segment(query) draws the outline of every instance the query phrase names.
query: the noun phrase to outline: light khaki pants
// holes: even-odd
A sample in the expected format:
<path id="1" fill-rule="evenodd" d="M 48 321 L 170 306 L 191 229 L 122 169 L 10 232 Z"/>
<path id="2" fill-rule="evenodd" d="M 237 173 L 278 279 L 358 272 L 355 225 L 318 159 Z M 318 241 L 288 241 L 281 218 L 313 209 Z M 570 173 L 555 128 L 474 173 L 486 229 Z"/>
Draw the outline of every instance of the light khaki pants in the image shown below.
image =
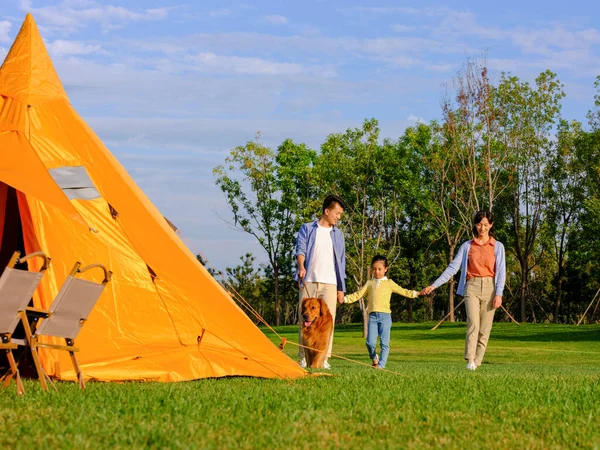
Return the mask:
<path id="1" fill-rule="evenodd" d="M 466 282 L 465 295 L 464 297 L 466 306 L 467 320 L 467 324 L 465 350 L 465 360 L 473 360 L 478 367 L 483 360 L 492 326 L 495 310 L 493 307 L 493 300 L 495 296 L 495 285 L 493 277 L 476 277 L 470 279 Z"/>
<path id="2" fill-rule="evenodd" d="M 307 282 L 306 285 L 306 290 L 303 286 L 300 290 L 298 311 L 299 329 L 299 343 L 302 344 L 302 300 L 306 297 L 317 298 L 321 298 L 324 300 L 328 307 L 332 316 L 333 324 L 328 351 L 326 356 L 327 360 L 331 355 L 336 313 L 337 301 L 337 286 L 331 284 Z M 298 355 L 300 359 L 304 358 L 304 349 L 298 346 L 299 350 Z"/>

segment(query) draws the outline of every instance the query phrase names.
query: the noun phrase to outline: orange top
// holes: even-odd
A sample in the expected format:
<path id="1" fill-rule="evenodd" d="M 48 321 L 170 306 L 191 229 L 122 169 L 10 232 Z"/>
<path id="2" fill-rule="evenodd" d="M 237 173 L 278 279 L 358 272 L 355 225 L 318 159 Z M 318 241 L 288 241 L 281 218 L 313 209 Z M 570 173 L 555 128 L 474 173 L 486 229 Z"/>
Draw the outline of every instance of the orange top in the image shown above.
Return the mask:
<path id="1" fill-rule="evenodd" d="M 491 236 L 487 243 L 480 245 L 474 240 L 471 241 L 468 257 L 467 272 L 466 279 L 468 280 L 474 277 L 495 277 L 495 258 L 494 247 L 496 242 L 494 238 Z"/>

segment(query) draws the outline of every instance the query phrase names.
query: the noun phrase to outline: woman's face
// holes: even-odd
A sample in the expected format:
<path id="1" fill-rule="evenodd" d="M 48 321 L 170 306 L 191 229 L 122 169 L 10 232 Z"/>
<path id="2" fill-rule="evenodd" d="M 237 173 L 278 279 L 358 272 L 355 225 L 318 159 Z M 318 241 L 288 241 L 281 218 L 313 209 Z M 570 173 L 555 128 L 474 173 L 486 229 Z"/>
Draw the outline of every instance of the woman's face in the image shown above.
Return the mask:
<path id="1" fill-rule="evenodd" d="M 475 224 L 476 229 L 478 234 L 478 237 L 482 239 L 485 238 L 489 237 L 489 232 L 493 226 L 493 224 L 489 222 L 487 218 L 484 217 L 479 223 Z"/>

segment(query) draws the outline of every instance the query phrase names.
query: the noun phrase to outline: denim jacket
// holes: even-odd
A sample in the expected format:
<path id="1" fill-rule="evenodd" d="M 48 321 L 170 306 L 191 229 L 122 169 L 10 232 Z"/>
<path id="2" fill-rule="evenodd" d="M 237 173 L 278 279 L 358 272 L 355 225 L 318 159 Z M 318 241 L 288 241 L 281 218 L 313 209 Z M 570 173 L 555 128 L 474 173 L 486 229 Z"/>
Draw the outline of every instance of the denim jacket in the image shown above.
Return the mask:
<path id="1" fill-rule="evenodd" d="M 457 290 L 458 295 L 464 296 L 464 292 L 466 283 L 466 277 L 469 249 L 470 251 L 471 240 L 463 243 L 459 249 L 453 261 L 448 266 L 436 281 L 432 284 L 436 289 L 447 282 L 454 275 L 461 269 L 461 273 L 459 283 Z M 494 246 L 495 260 L 495 275 L 494 279 L 495 287 L 495 295 L 502 296 L 506 278 L 505 250 L 502 243 L 496 241 Z"/>
<path id="2" fill-rule="evenodd" d="M 345 292 L 346 288 L 345 281 L 346 272 L 345 267 L 346 263 L 345 252 L 345 241 L 343 233 L 338 227 L 333 226 L 331 233 L 333 245 L 335 268 L 337 283 L 337 290 Z M 295 256 L 296 258 L 300 255 L 305 255 L 304 267 L 308 270 L 313 253 L 316 237 L 316 233 L 318 226 L 318 220 L 303 224 L 298 233 L 296 244 Z M 294 276 L 294 280 L 299 281 L 298 272 Z"/>

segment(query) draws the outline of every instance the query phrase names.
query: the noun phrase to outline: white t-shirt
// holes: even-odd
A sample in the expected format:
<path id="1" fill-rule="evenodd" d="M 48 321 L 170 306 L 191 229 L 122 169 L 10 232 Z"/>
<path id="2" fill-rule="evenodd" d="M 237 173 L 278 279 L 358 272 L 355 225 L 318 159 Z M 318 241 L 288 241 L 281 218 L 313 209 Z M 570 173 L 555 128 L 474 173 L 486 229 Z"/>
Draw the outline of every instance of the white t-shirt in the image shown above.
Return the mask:
<path id="1" fill-rule="evenodd" d="M 325 227 L 318 225 L 316 233 L 315 242 L 309 265 L 305 279 L 308 282 L 313 282 L 337 285 L 337 279 L 335 271 L 335 264 L 334 259 L 333 244 L 331 236 L 332 227 Z"/>

